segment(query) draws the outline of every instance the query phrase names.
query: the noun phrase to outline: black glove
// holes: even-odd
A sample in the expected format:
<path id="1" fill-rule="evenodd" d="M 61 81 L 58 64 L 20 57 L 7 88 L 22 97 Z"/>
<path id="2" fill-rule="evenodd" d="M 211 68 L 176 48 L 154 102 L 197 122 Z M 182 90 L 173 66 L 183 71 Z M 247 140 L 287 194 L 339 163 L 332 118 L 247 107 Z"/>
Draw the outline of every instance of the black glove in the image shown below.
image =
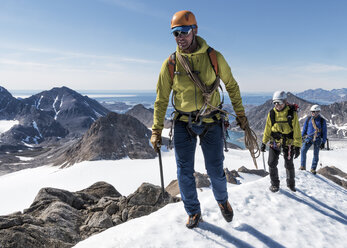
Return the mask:
<path id="1" fill-rule="evenodd" d="M 244 115 L 237 115 L 236 120 L 237 122 L 237 126 L 238 124 L 242 130 L 245 130 L 246 128 L 249 124 L 248 125 L 248 120 L 246 116 Z"/>
<path id="2" fill-rule="evenodd" d="M 262 143 L 261 146 L 260 150 L 261 152 L 265 152 L 266 150 L 266 144 Z"/>
<path id="3" fill-rule="evenodd" d="M 301 148 L 299 147 L 294 147 L 294 158 L 295 160 L 298 156 L 299 158 Z"/>
<path id="4" fill-rule="evenodd" d="M 321 142 L 320 149 L 324 149 L 325 145 L 326 144 L 322 143 Z"/>

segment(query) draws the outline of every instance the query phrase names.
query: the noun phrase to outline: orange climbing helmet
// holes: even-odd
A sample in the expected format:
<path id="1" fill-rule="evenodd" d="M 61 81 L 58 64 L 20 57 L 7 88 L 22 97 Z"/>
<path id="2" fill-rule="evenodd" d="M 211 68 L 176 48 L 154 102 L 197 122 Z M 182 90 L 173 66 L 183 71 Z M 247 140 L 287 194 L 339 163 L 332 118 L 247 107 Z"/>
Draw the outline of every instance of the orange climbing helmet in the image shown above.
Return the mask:
<path id="1" fill-rule="evenodd" d="M 181 26 L 192 26 L 196 29 L 197 25 L 196 19 L 194 15 L 191 11 L 185 10 L 181 10 L 183 11 L 179 11 L 174 14 L 171 21 L 171 29 Z"/>

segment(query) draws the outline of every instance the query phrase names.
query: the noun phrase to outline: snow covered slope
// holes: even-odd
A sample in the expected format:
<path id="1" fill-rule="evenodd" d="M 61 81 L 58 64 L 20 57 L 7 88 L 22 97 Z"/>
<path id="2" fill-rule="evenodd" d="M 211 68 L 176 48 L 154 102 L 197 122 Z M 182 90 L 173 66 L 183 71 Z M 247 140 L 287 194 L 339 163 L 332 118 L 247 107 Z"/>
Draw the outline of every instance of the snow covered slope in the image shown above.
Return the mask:
<path id="1" fill-rule="evenodd" d="M 297 172 L 297 190 L 295 194 L 282 185 L 280 192 L 274 194 L 268 190 L 269 178 L 264 178 L 235 187 L 229 187 L 229 197 L 235 212 L 233 223 L 226 223 L 222 217 L 215 202 L 210 189 L 205 189 L 198 194 L 202 205 L 203 221 L 198 228 L 190 230 L 185 227 L 186 216 L 182 203 L 171 204 L 148 216 L 132 220 L 121 225 L 116 226 L 77 244 L 76 248 L 102 247 L 106 248 L 117 247 L 342 247 L 346 247 L 347 221 L 347 191 L 324 178 L 320 176 L 314 176 L 308 172 Z M 283 172 L 280 181 L 285 181 Z"/>
<path id="2" fill-rule="evenodd" d="M 297 193 L 288 190 L 285 184 L 285 173 L 282 157 L 279 164 L 281 187 L 279 192 L 273 193 L 268 190 L 270 182 L 269 177 L 262 178 L 241 173 L 241 185 L 228 185 L 229 198 L 235 212 L 234 220 L 230 223 L 225 222 L 213 197 L 211 189 L 205 187 L 199 194 L 204 222 L 198 228 L 190 230 L 185 227 L 187 216 L 181 203 L 170 204 L 151 215 L 128 221 L 89 238 L 77 244 L 77 248 L 96 247 L 100 248 L 127 247 L 298 247 L 346 247 L 347 221 L 347 191 L 339 186 L 319 175 L 315 176 L 306 171 L 296 171 Z M 46 166 L 33 169 L 28 169 L 5 175 L 0 177 L 0 216 L 29 207 L 40 188 L 45 187 L 55 187 L 73 191 L 83 189 L 98 181 L 105 181 L 111 183 L 122 195 L 127 195 L 135 191 L 142 182 L 149 182 L 160 186 L 158 159 L 140 160 L 125 159 L 116 161 L 104 161 L 84 162 L 66 169 Z M 333 165 L 346 172 L 346 142 L 335 146 L 332 142 L 333 151 L 322 151 L 321 160 L 324 166 Z M 245 166 L 249 168 L 254 168 L 248 151 L 232 150 L 226 154 L 225 164 L 230 170 Z M 164 179 L 166 186 L 176 177 L 176 170 L 174 152 L 163 152 Z M 205 173 L 201 149 L 198 147 L 196 157 L 196 170 Z M 308 164 L 312 158 L 312 150 L 308 154 Z M 262 161 L 260 157 L 257 164 L 262 168 Z M 299 168 L 299 161 L 295 159 L 295 167 Z"/>

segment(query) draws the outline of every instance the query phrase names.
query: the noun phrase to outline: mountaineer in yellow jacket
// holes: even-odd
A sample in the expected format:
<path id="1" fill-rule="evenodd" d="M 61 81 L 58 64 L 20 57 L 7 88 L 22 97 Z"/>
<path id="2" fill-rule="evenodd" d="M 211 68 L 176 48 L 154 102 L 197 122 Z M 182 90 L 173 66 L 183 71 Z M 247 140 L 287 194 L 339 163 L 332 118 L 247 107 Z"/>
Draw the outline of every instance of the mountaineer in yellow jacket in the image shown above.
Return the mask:
<path id="1" fill-rule="evenodd" d="M 208 46 L 205 40 L 197 35 L 198 28 L 194 13 L 185 10 L 175 13 L 171 21 L 171 30 L 177 44 L 176 52 L 163 62 L 157 85 L 157 95 L 154 107 L 154 121 L 152 129 L 151 143 L 156 150 L 160 147 L 163 124 L 171 92 L 173 92 L 173 100 L 175 109 L 174 134 L 174 141 L 177 169 L 177 174 L 181 196 L 184 203 L 185 209 L 189 216 L 186 227 L 193 228 L 197 226 L 201 218 L 200 204 L 197 195 L 194 173 L 194 159 L 197 140 L 197 134 L 200 138 L 200 144 L 204 154 L 206 170 L 211 180 L 214 195 L 223 215 L 227 222 L 233 221 L 233 210 L 229 203 L 223 164 L 224 157 L 223 150 L 223 136 L 220 106 L 221 98 L 218 88 L 220 78 L 224 83 L 236 113 L 238 123 L 243 130 L 248 124 L 241 98 L 239 87 L 232 74 L 230 68 L 222 55 Z"/>
<path id="2" fill-rule="evenodd" d="M 282 91 L 276 91 L 273 95 L 273 101 L 274 107 L 268 114 L 263 136 L 261 151 L 265 153 L 266 145 L 270 140 L 268 163 L 271 182 L 270 190 L 276 193 L 279 189 L 279 181 L 277 165 L 281 151 L 282 149 L 285 164 L 287 179 L 287 186 L 291 190 L 295 192 L 295 173 L 293 159 L 297 158 L 300 154 L 300 148 L 302 144 L 302 139 L 298 117 L 295 105 L 287 105 L 287 94 Z"/>

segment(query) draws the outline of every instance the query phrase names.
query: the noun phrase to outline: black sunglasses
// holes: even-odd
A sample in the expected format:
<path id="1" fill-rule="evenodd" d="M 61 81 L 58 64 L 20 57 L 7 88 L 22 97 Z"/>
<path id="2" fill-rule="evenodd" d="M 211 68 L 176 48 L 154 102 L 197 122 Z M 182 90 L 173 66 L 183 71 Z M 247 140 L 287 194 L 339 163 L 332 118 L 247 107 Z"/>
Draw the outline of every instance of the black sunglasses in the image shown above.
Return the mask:
<path id="1" fill-rule="evenodd" d="M 285 102 L 281 101 L 276 101 L 272 103 L 275 105 L 281 105 Z"/>
<path id="2" fill-rule="evenodd" d="M 189 35 L 192 30 L 193 29 L 188 29 L 190 30 L 186 32 L 184 31 L 174 31 L 173 33 L 174 37 L 177 37 L 181 35 L 181 36 L 185 37 Z"/>

